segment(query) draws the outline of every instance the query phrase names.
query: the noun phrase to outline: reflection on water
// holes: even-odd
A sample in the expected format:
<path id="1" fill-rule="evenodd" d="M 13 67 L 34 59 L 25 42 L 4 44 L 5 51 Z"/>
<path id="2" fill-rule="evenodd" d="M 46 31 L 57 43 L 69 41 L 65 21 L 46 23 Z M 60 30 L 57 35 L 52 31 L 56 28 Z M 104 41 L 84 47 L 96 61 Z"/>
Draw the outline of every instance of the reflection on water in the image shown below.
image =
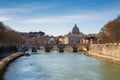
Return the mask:
<path id="1" fill-rule="evenodd" d="M 39 51 L 36 53 L 32 53 L 35 54 L 28 57 L 25 57 L 25 56 L 18 59 L 15 62 L 11 63 L 6 72 L 4 78 L 4 80 L 120 80 L 120 65 L 117 65 L 103 62 L 99 60 L 83 55 L 76 53 L 71 53 L 67 52 L 63 53 L 60 53 L 56 51 L 53 51 L 49 53 L 41 52 L 43 51 Z"/>

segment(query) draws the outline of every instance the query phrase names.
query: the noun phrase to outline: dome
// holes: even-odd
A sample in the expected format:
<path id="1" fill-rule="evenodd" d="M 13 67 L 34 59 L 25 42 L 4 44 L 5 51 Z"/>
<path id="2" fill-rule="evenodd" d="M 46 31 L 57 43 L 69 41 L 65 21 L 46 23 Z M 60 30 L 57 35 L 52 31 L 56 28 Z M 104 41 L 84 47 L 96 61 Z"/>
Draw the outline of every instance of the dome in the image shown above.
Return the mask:
<path id="1" fill-rule="evenodd" d="M 56 42 L 54 38 L 50 38 L 48 42 L 48 44 L 56 44 Z"/>
<path id="2" fill-rule="evenodd" d="M 49 42 L 50 41 L 55 41 L 54 38 L 50 38 Z"/>
<path id="3" fill-rule="evenodd" d="M 73 27 L 72 32 L 72 34 L 80 34 L 79 29 L 75 23 L 74 29 Z"/>

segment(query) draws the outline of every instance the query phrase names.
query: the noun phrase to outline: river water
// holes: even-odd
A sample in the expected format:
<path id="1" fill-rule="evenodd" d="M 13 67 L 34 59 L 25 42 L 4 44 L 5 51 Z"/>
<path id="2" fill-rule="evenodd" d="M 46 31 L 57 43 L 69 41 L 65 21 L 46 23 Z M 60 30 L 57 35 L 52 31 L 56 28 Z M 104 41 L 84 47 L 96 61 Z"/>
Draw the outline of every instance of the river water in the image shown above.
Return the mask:
<path id="1" fill-rule="evenodd" d="M 4 76 L 4 80 L 120 80 L 120 65 L 113 64 L 101 61 L 97 59 L 80 54 L 71 52 L 68 52 L 60 53 L 56 51 L 51 51 L 50 53 L 46 53 L 42 51 L 37 52 L 39 53 L 31 53 L 32 55 L 28 57 L 24 56 L 19 58 L 9 65 L 7 70 Z"/>

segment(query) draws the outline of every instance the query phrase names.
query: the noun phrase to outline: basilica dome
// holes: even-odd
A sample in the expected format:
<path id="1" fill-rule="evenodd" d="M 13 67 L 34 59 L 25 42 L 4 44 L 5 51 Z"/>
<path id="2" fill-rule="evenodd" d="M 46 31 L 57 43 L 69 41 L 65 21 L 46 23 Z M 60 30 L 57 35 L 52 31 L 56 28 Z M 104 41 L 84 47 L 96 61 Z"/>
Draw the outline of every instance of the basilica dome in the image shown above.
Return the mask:
<path id="1" fill-rule="evenodd" d="M 73 27 L 72 32 L 72 34 L 80 34 L 79 29 L 75 23 L 74 29 Z"/>

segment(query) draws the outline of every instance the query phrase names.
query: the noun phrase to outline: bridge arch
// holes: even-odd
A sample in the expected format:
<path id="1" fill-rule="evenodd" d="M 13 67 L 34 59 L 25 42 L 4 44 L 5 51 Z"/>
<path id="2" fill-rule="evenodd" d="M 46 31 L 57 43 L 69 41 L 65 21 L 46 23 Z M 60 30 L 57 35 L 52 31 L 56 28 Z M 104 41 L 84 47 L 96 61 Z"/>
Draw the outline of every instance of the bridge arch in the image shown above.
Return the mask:
<path id="1" fill-rule="evenodd" d="M 52 50 L 59 50 L 59 52 L 69 51 L 73 52 L 84 51 L 88 51 L 89 50 L 89 46 L 85 45 L 77 45 L 73 44 L 75 45 L 65 44 L 27 44 L 29 45 L 25 45 L 23 46 L 28 46 L 26 47 L 33 49 L 31 48 L 39 49 L 40 47 L 41 50 L 45 50 L 46 52 L 50 52 Z"/>
<path id="2" fill-rule="evenodd" d="M 40 50 L 45 50 L 45 47 L 42 45 L 39 46 Z"/>
<path id="3" fill-rule="evenodd" d="M 88 50 L 87 46 L 79 46 L 78 49 L 78 51 L 88 51 Z"/>
<path id="4" fill-rule="evenodd" d="M 67 51 L 72 52 L 73 50 L 73 49 L 70 45 L 66 45 L 64 49 L 64 51 Z"/>
<path id="5" fill-rule="evenodd" d="M 59 50 L 59 48 L 55 45 L 54 45 L 52 50 Z"/>

